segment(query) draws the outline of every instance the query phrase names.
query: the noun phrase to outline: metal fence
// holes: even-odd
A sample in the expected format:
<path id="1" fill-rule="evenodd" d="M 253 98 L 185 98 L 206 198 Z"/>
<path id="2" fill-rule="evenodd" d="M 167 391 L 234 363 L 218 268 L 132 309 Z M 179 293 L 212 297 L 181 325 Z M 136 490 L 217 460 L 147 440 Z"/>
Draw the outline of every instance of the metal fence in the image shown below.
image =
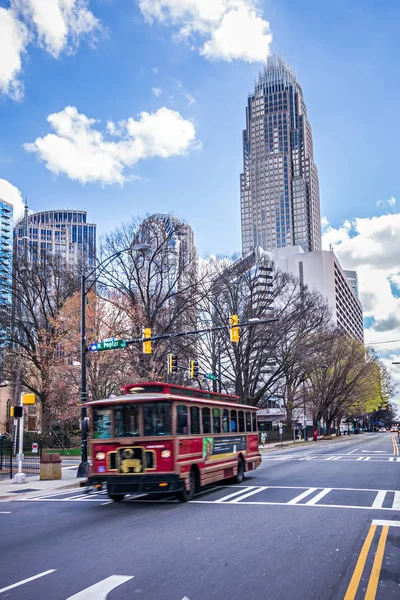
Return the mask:
<path id="1" fill-rule="evenodd" d="M 18 468 L 17 445 L 13 442 L 11 438 L 0 438 L 0 477 L 12 479 Z M 40 461 L 42 453 L 42 442 L 37 442 L 37 452 L 34 444 L 26 442 L 23 446 L 23 456 L 22 469 L 25 474 L 37 474 L 40 470 Z"/>

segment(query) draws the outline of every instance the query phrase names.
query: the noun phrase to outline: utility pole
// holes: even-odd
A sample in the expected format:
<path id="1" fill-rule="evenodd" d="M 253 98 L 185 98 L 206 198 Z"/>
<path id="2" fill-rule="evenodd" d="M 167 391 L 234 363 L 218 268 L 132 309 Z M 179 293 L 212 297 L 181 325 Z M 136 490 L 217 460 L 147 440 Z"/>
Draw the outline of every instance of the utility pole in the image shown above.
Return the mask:
<path id="1" fill-rule="evenodd" d="M 23 444 L 24 422 L 24 414 L 23 399 L 23 395 L 21 392 L 20 396 L 20 400 L 19 404 L 22 408 L 22 415 L 19 419 L 19 437 L 18 460 L 18 470 L 13 479 L 13 482 L 17 484 L 20 483 L 25 483 L 26 479 L 26 475 L 22 472 L 23 462 Z"/>

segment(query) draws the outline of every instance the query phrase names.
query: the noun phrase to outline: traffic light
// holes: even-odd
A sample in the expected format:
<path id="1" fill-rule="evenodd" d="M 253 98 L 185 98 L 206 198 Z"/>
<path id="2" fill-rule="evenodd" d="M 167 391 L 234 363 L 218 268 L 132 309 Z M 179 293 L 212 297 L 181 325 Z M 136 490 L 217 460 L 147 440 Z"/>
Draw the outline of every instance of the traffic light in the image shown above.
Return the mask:
<path id="1" fill-rule="evenodd" d="M 240 334 L 238 325 L 239 323 L 239 319 L 238 315 L 230 315 L 229 319 L 230 331 L 230 341 L 233 343 L 238 343 L 240 339 Z"/>
<path id="2" fill-rule="evenodd" d="M 143 353 L 146 354 L 152 354 L 152 341 L 150 340 L 148 341 L 143 341 Z M 149 328 L 143 328 L 143 339 L 152 337 L 151 336 L 151 329 Z"/>
<path id="3" fill-rule="evenodd" d="M 23 407 L 21 406 L 11 406 L 10 409 L 10 417 L 19 418 L 21 418 L 23 415 Z"/>
<path id="4" fill-rule="evenodd" d="M 198 362 L 194 360 L 190 360 L 189 363 L 189 375 L 191 379 L 197 378 L 199 373 L 199 369 Z"/>
<path id="5" fill-rule="evenodd" d="M 178 364 L 177 361 L 177 355 L 175 354 L 168 354 L 168 373 L 171 374 L 177 373 Z"/>

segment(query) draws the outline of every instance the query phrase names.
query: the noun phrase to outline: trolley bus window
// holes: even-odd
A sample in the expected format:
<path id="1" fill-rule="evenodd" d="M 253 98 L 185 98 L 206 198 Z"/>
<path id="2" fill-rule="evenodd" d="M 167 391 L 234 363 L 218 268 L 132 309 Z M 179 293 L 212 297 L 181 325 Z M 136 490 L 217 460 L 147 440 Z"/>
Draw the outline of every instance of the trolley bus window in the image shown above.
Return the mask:
<path id="1" fill-rule="evenodd" d="M 257 430 L 257 422 L 256 413 L 254 412 L 253 411 L 252 415 L 253 431 L 256 432 Z"/>
<path id="2" fill-rule="evenodd" d="M 177 434 L 181 434 L 186 435 L 188 434 L 188 410 L 186 406 L 184 405 L 178 405 L 177 408 Z"/>
<path id="3" fill-rule="evenodd" d="M 200 411 L 199 407 L 193 406 L 191 408 L 190 406 L 191 427 L 191 434 L 200 434 Z"/>
<path id="4" fill-rule="evenodd" d="M 104 408 L 102 409 L 94 409 L 93 430 L 93 434 L 94 438 L 111 438 L 111 408 Z"/>
<path id="5" fill-rule="evenodd" d="M 242 411 L 239 411 L 239 432 L 245 432 L 245 426 L 244 415 L 244 411 L 240 410 Z"/>
<path id="6" fill-rule="evenodd" d="M 202 411 L 202 418 L 203 434 L 210 433 L 211 433 L 211 428 L 210 409 L 208 408 L 203 408 Z"/>
<path id="7" fill-rule="evenodd" d="M 250 432 L 252 431 L 251 422 L 251 415 L 250 411 L 246 411 L 245 415 L 246 417 L 246 432 Z"/>
<path id="8" fill-rule="evenodd" d="M 238 431 L 237 424 L 237 411 L 235 410 L 231 410 L 230 413 L 231 414 L 230 429 L 231 432 L 236 432 Z"/>
<path id="9" fill-rule="evenodd" d="M 221 433 L 221 424 L 220 413 L 220 409 L 216 408 L 214 408 L 213 411 L 213 432 L 216 433 Z"/>
<path id="10" fill-rule="evenodd" d="M 227 409 L 223 409 L 223 414 L 222 423 L 223 433 L 228 433 L 229 431 L 229 410 Z"/>
<path id="11" fill-rule="evenodd" d="M 140 435 L 139 422 L 139 405 L 125 405 L 127 406 L 116 407 L 114 410 L 115 437 L 132 437 Z"/>
<path id="12" fill-rule="evenodd" d="M 167 402 L 158 402 L 153 404 L 144 404 L 143 407 L 144 431 L 144 436 L 151 436 L 170 435 L 172 434 L 171 419 L 171 403 Z"/>

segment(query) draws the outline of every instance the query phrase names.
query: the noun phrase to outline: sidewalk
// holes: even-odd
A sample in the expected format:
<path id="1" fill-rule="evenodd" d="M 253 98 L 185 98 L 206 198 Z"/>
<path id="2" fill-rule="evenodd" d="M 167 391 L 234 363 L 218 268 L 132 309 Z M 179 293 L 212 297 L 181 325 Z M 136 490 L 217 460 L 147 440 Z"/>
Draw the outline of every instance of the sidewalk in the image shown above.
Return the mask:
<path id="1" fill-rule="evenodd" d="M 6 502 L 11 500 L 27 498 L 42 494 L 43 496 L 59 490 L 76 488 L 80 488 L 80 482 L 86 479 L 76 478 L 76 470 L 67 467 L 62 469 L 62 480 L 39 481 L 39 475 L 27 476 L 24 484 L 15 484 L 12 479 L 0 478 L 0 502 Z"/>
<path id="2" fill-rule="evenodd" d="M 350 439 L 354 439 L 354 435 L 350 436 L 333 436 L 325 437 L 321 436 L 317 442 L 315 442 L 309 437 L 305 443 L 304 439 L 293 441 L 294 440 L 285 441 L 281 444 L 280 442 L 275 443 L 267 443 L 265 446 L 259 445 L 259 449 L 260 453 L 271 452 L 275 450 L 287 448 L 300 448 L 314 443 L 334 442 L 347 441 Z"/>

